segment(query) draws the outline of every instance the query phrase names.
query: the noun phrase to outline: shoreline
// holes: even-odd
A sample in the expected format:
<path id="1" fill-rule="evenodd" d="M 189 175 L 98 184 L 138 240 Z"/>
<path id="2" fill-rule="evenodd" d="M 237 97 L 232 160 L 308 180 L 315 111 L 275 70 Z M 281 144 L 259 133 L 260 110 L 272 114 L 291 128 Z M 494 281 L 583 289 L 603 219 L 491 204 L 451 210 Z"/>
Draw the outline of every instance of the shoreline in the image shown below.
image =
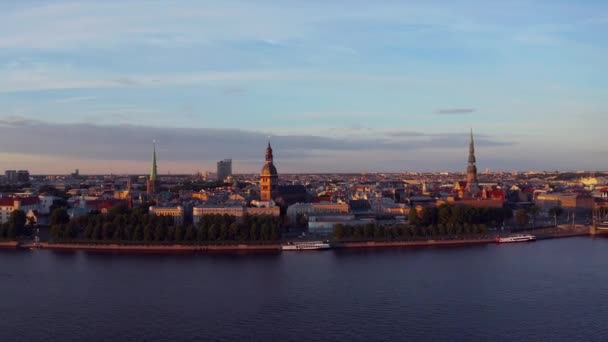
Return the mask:
<path id="1" fill-rule="evenodd" d="M 18 241 L 0 241 L 0 248 L 5 248 L 10 249 L 8 248 L 15 249 L 16 249 L 20 247 L 20 245 Z"/>
<path id="2" fill-rule="evenodd" d="M 278 253 L 282 252 L 282 243 L 268 244 L 244 244 L 222 245 L 181 245 L 177 244 L 169 245 L 139 244 L 98 243 L 54 243 L 44 242 L 36 243 L 32 242 L 26 243 L 21 243 L 17 241 L 0 241 L 0 248 L 13 249 L 42 249 L 64 251 L 91 251 L 114 252 L 185 253 L 204 253 L 223 252 L 227 253 L 254 252 Z M 401 248 L 474 246 L 478 245 L 497 244 L 499 240 L 495 237 L 490 238 L 439 240 L 403 241 L 359 241 L 333 242 L 331 249 L 341 250 L 346 249 Z M 571 233 L 537 236 L 537 240 L 559 239 L 564 238 L 590 236 L 588 232 Z"/>
<path id="3" fill-rule="evenodd" d="M 181 252 L 185 253 L 226 252 L 241 252 L 245 251 L 258 252 L 281 252 L 281 244 L 249 245 L 242 244 L 228 245 L 143 245 L 124 245 L 113 243 L 104 244 L 62 243 L 53 243 L 43 242 L 41 243 L 32 243 L 19 245 L 20 248 L 27 249 L 67 250 L 101 251 L 116 252 L 155 252 L 153 253 L 164 252 L 177 253 Z"/>

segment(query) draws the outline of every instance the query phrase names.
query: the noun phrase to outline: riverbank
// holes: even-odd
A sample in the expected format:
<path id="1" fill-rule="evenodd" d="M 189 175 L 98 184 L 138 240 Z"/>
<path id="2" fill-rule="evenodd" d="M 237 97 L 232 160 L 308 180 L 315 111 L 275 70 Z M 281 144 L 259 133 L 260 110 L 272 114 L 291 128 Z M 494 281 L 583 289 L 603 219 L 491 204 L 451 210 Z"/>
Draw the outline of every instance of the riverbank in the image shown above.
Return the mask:
<path id="1" fill-rule="evenodd" d="M 420 247 L 443 246 L 454 246 L 479 245 L 497 243 L 497 238 L 484 238 L 482 239 L 473 239 L 451 240 L 435 240 L 413 241 L 372 241 L 350 242 L 344 242 L 333 244 L 333 247 L 338 248 L 380 248 L 403 247 Z"/>
<path id="2" fill-rule="evenodd" d="M 140 244 L 94 243 L 54 243 L 44 242 L 36 243 L 32 242 L 22 243 L 15 241 L 0 241 L 0 248 L 7 248 L 63 250 L 105 251 L 109 252 L 170 253 L 202 253 L 221 252 L 225 253 L 242 252 L 282 252 L 282 245 L 278 243 L 270 244 L 248 244 L 216 245 L 188 245 Z M 358 241 L 336 242 L 331 243 L 332 248 L 339 249 L 404 248 L 466 246 L 492 244 L 498 243 L 498 237 L 440 240 L 400 241 Z M 589 231 L 546 231 L 536 233 L 537 240 L 557 239 L 575 237 L 589 236 Z"/>
<path id="3" fill-rule="evenodd" d="M 19 247 L 19 243 L 16 241 L 0 241 L 0 248 L 9 248 L 14 249 Z"/>
<path id="4" fill-rule="evenodd" d="M 241 252 L 245 251 L 260 252 L 279 252 L 281 249 L 281 245 L 277 244 L 251 245 L 242 244 L 230 245 L 132 245 L 110 244 L 88 244 L 50 243 L 45 242 L 41 243 L 35 243 L 23 244 L 18 247 L 26 249 L 34 249 L 36 248 L 54 250 L 74 250 L 97 251 L 126 252 L 149 252 L 160 253 L 164 252 L 177 253 L 181 252 L 185 253 L 208 252 Z"/>

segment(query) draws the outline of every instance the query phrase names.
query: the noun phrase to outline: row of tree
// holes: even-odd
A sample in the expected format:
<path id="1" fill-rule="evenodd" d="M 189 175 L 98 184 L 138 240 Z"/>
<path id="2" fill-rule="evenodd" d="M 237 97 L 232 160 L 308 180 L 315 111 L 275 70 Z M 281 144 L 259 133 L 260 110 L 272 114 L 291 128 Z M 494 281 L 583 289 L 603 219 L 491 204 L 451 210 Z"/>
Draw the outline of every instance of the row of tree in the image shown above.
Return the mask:
<path id="1" fill-rule="evenodd" d="M 422 207 L 419 211 L 414 208 L 411 209 L 408 217 L 410 225 L 420 227 L 437 226 L 442 225 L 446 226 L 467 225 L 491 225 L 496 226 L 513 217 L 513 213 L 511 209 L 507 208 L 481 208 L 463 205 L 452 205 L 444 204 L 438 207 Z"/>
<path id="2" fill-rule="evenodd" d="M 334 227 L 333 232 L 334 239 L 339 241 L 360 240 L 409 240 L 447 237 L 451 238 L 466 235 L 485 235 L 488 231 L 488 227 L 483 224 L 443 224 L 426 226 L 406 225 L 399 225 L 385 226 L 369 223 L 371 224 L 352 226 L 339 224 Z"/>
<path id="3" fill-rule="evenodd" d="M 12 240 L 16 239 L 16 237 L 24 235 L 30 235 L 26 228 L 26 215 L 23 211 L 19 210 L 15 210 L 10 214 L 8 222 L 0 225 L 0 240 Z"/>
<path id="4" fill-rule="evenodd" d="M 198 225 L 184 225 L 175 221 L 173 217 L 151 215 L 136 209 L 130 210 L 124 207 L 111 208 L 107 214 L 94 213 L 70 220 L 59 209 L 51 214 L 51 238 L 55 241 L 85 241 L 167 243 L 208 243 L 232 241 L 246 242 L 259 241 L 278 241 L 281 237 L 281 222 L 278 217 L 270 216 L 245 216 L 238 222 L 234 216 L 224 215 L 203 215 Z"/>

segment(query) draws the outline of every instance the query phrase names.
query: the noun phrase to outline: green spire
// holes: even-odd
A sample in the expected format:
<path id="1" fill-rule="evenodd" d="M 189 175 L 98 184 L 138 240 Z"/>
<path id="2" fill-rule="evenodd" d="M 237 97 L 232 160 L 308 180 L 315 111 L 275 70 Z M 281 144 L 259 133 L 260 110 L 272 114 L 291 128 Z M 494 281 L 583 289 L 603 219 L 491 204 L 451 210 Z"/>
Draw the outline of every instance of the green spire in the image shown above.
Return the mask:
<path id="1" fill-rule="evenodd" d="M 153 158 L 151 171 L 150 176 L 150 180 L 152 181 L 156 181 L 157 177 L 157 166 L 156 147 L 156 141 L 153 141 Z"/>

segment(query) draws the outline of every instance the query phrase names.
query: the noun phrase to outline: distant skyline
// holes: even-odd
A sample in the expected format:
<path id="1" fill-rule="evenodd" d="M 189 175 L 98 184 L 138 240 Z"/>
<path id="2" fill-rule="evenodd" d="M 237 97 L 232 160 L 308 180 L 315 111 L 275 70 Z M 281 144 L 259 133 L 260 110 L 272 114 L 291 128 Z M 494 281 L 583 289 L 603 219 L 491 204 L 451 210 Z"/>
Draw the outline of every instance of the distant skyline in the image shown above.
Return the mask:
<path id="1" fill-rule="evenodd" d="M 103 1 L 32 1 L 0 2 L 0 169 L 28 169 L 35 173 L 67 173 L 78 167 L 83 173 L 148 173 L 154 139 L 158 140 L 159 174 L 213 171 L 217 160 L 233 158 L 235 173 L 256 172 L 262 167 L 267 136 L 272 136 L 278 172 L 348 172 L 465 171 L 469 128 L 475 131 L 479 170 L 607 170 L 608 151 L 603 132 L 608 122 L 608 40 L 608 3 L 601 1 L 422 1 L 418 2 L 318 1 Z"/>

